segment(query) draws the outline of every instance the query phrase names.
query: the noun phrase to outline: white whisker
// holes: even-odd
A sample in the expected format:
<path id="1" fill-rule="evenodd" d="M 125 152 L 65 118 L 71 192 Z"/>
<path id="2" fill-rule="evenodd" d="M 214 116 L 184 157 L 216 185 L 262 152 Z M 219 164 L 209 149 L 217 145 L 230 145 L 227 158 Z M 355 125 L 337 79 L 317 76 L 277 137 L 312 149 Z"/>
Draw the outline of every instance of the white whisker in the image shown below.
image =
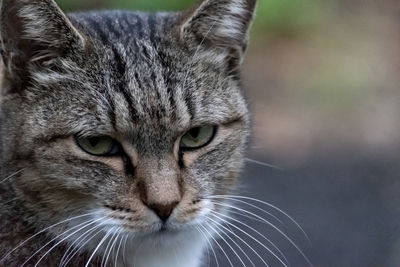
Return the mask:
<path id="1" fill-rule="evenodd" d="M 255 205 L 239 199 L 231 199 L 231 201 L 233 201 L 245 204 L 258 210 L 259 210 L 264 213 L 270 216 L 276 220 L 281 224 L 284 225 L 284 223 L 277 217 L 271 213 Z"/>
<path id="2" fill-rule="evenodd" d="M 211 245 L 209 241 L 208 244 L 206 248 L 207 256 L 207 262 L 208 260 L 207 266 L 210 266 L 211 262 L 211 258 L 210 249 L 212 249 L 208 246 L 212 246 Z M 196 230 L 198 230 L 203 238 L 208 241 L 207 236 L 206 237 L 204 233 L 200 231 L 198 226 L 196 226 Z"/>
<path id="3" fill-rule="evenodd" d="M 248 228 L 260 236 L 275 248 L 282 257 L 286 262 L 288 264 L 289 264 L 288 260 L 284 253 L 269 239 L 264 235 L 254 228 L 238 220 L 227 215 L 226 215 L 213 211 L 211 212 L 217 215 L 223 216 L 228 219 L 238 223 Z M 221 217 L 218 218 L 222 219 Z M 273 255 L 275 256 L 274 253 Z"/>
<path id="4" fill-rule="evenodd" d="M 300 253 L 310 266 L 313 266 L 311 262 L 301 249 L 299 248 L 295 242 L 280 229 L 270 222 L 259 216 L 255 215 L 258 218 L 263 221 L 274 229 L 279 233 L 294 246 L 299 253 Z M 249 213 L 248 211 L 223 203 L 215 203 L 219 205 L 228 207 L 238 209 L 244 212 Z"/>
<path id="5" fill-rule="evenodd" d="M 264 218 L 254 213 L 247 210 L 241 209 L 243 208 L 238 207 L 225 203 L 213 200 L 210 201 L 213 203 L 213 204 L 222 206 L 235 210 L 244 214 L 248 214 L 260 220 L 260 221 L 269 225 L 271 224 L 273 224 Z M 232 210 L 229 211 L 232 212 Z"/>
<path id="6" fill-rule="evenodd" d="M 70 256 L 85 239 L 91 233 L 101 226 L 101 223 L 99 227 L 99 225 L 96 226 L 96 225 L 83 233 L 77 238 L 75 240 L 69 247 L 64 254 L 60 261 L 59 266 L 60 267 L 62 267 L 66 265 L 66 263 Z M 76 246 L 75 244 L 76 242 Z"/>
<path id="7" fill-rule="evenodd" d="M 259 161 L 253 159 L 247 158 L 245 158 L 245 160 L 251 163 L 257 164 L 262 166 L 271 168 L 276 169 L 282 171 L 283 169 L 275 165 L 270 164 Z"/>
<path id="8" fill-rule="evenodd" d="M 214 241 L 221 250 L 225 256 L 231 266 L 232 267 L 234 267 L 232 263 L 227 254 L 223 248 L 210 232 L 207 229 L 207 228 L 201 225 L 198 226 L 202 227 L 205 230 Z"/>
<path id="9" fill-rule="evenodd" d="M 306 238 L 309 243 L 311 244 L 311 241 L 309 237 L 305 231 L 296 220 L 295 220 L 289 215 L 285 212 L 277 207 L 269 203 L 255 198 L 243 196 L 227 195 L 214 195 L 216 196 L 211 196 L 207 198 L 212 198 L 227 199 L 235 201 L 240 200 L 248 200 L 253 201 L 258 203 L 263 204 L 279 212 L 289 219 L 291 221 L 299 228 L 302 233 Z"/>
<path id="10" fill-rule="evenodd" d="M 63 264 L 65 260 L 69 255 L 70 250 L 73 250 L 74 246 L 74 244 L 78 242 L 85 234 L 87 232 L 85 232 L 82 234 L 71 243 L 68 248 L 63 255 L 63 256 L 60 261 L 59 266 L 59 267 L 63 266 Z"/>
<path id="11" fill-rule="evenodd" d="M 71 228 L 66 230 L 61 234 L 60 234 L 49 241 L 44 245 L 33 253 L 21 266 L 21 267 L 28 263 L 29 261 L 43 249 L 49 245 L 54 241 L 56 240 L 61 236 L 72 231 L 77 228 L 78 228 L 79 230 L 82 225 L 86 226 L 94 221 L 94 219 L 92 219 L 87 221 L 86 221 L 75 226 Z"/>
<path id="12" fill-rule="evenodd" d="M 115 256 L 114 261 L 114 267 L 117 267 L 118 259 L 120 251 L 121 245 L 122 245 L 123 237 L 121 237 L 120 240 Z"/>
<path id="13" fill-rule="evenodd" d="M 255 255 L 263 262 L 265 266 L 269 266 L 264 259 L 265 258 L 262 258 L 258 252 L 244 240 L 232 231 L 231 232 L 232 234 L 241 241 L 249 248 L 250 248 Z M 229 229 L 218 222 L 208 217 L 208 219 L 217 224 L 221 225 L 224 229 Z M 215 215 L 211 214 L 212 215 L 222 221 L 226 223 L 227 222 L 223 219 L 222 219 Z"/>
<path id="14" fill-rule="evenodd" d="M 113 238 L 120 232 L 115 231 L 110 237 L 110 238 L 104 251 L 104 252 L 100 266 L 102 267 L 107 265 L 105 263 L 107 257 L 107 261 L 108 259 L 110 254 L 113 247 L 114 241 L 117 239 L 113 240 Z"/>
<path id="15" fill-rule="evenodd" d="M 3 261 L 15 251 L 22 246 L 37 236 L 49 230 L 50 229 L 59 225 L 70 221 L 73 220 L 87 216 L 88 216 L 98 213 L 96 212 L 92 212 L 88 213 L 70 218 L 67 219 L 49 226 L 35 234 L 28 238 L 23 241 L 13 249 L 0 259 L 0 263 Z"/>
<path id="16" fill-rule="evenodd" d="M 212 230 L 225 242 L 235 255 L 239 260 L 244 267 L 246 267 L 245 263 L 243 261 L 236 251 L 234 249 L 221 234 L 220 235 L 219 231 L 217 231 L 221 229 L 215 229 L 213 226 L 209 225 L 209 226 L 211 229 Z M 221 230 L 223 234 L 224 233 L 226 233 L 222 230 Z"/>
<path id="17" fill-rule="evenodd" d="M 80 242 L 76 245 L 78 247 L 76 248 L 70 252 L 70 256 L 68 256 L 68 260 L 67 258 L 64 264 L 65 267 L 68 263 L 85 245 L 97 235 L 103 231 L 103 229 L 101 229 L 96 232 L 89 238 L 85 241 L 85 238 L 95 231 L 100 228 L 109 221 L 113 219 L 111 217 L 98 225 L 96 225 L 84 233 L 83 235 L 85 235 Z"/>
<path id="18" fill-rule="evenodd" d="M 89 258 L 85 266 L 86 267 L 88 267 L 91 261 L 95 255 L 96 253 L 104 242 L 113 231 L 115 229 L 110 229 L 100 241 L 99 243 Z"/>
<path id="19" fill-rule="evenodd" d="M 226 231 L 227 231 L 232 234 L 234 232 L 230 229 L 228 229 L 224 227 L 220 227 L 223 225 L 219 223 L 217 223 L 216 228 L 224 234 L 229 240 L 233 242 L 233 243 L 242 253 L 253 266 L 254 267 L 255 267 L 255 265 L 254 263 L 246 253 L 233 238 L 228 235 Z M 247 267 L 246 266 L 242 260 L 237 254 L 235 250 L 234 252 L 239 259 L 243 265 L 245 267 Z M 211 220 L 208 216 L 207 219 Z M 211 228 L 211 225 L 210 226 Z M 221 229 L 222 228 L 224 229 Z"/>
<path id="20" fill-rule="evenodd" d="M 19 197 L 16 197 L 3 203 L 2 204 L 2 205 L 6 205 L 15 201 L 22 198 Z"/>
<path id="21" fill-rule="evenodd" d="M 237 211 L 230 209 L 228 210 L 230 214 L 233 214 L 247 218 L 261 223 L 265 223 L 263 221 L 257 218 L 256 218 L 253 216 L 248 215 L 242 212 Z"/>
<path id="22" fill-rule="evenodd" d="M 125 237 L 125 239 L 123 247 L 123 257 L 122 257 L 124 264 L 126 261 L 125 253 L 126 251 L 126 245 L 128 240 L 129 234 L 126 234 Z"/>
<path id="23" fill-rule="evenodd" d="M 45 254 L 41 256 L 37 263 L 36 263 L 34 267 L 37 267 L 40 262 L 55 248 L 60 244 L 66 240 L 70 237 L 82 230 L 88 226 L 97 222 L 98 221 L 102 220 L 108 216 L 104 216 L 104 217 L 97 219 L 95 219 L 91 221 L 82 227 L 77 230 L 74 231 L 70 234 L 63 238 L 50 248 Z M 51 241 L 51 242 L 55 239 L 62 236 L 62 235 L 66 234 L 67 231 L 64 232 L 64 233 L 58 236 Z M 74 228 L 74 227 L 70 229 L 70 230 Z M 39 252 L 41 250 L 40 248 Z M 46 244 L 45 246 L 47 246 Z"/>
<path id="24" fill-rule="evenodd" d="M 208 36 L 209 34 L 212 30 L 213 29 L 216 22 L 213 22 L 209 29 L 201 41 L 199 45 L 198 45 L 194 54 L 190 61 L 187 71 L 185 75 L 183 84 L 182 88 L 185 89 L 188 76 L 189 76 L 190 69 L 192 68 L 194 61 L 197 55 L 200 50 L 201 47 Z"/>
<path id="25" fill-rule="evenodd" d="M 7 177 L 0 181 L 0 185 L 1 184 L 14 177 L 20 173 L 24 170 L 26 169 L 24 168 L 21 169 L 15 172 L 10 175 L 7 176 Z"/>
<path id="26" fill-rule="evenodd" d="M 117 242 L 118 244 L 118 239 L 121 234 L 121 233 L 118 228 L 116 231 L 117 235 L 116 235 L 114 240 L 108 253 L 106 261 L 104 266 L 108 266 L 108 261 L 110 257 L 110 255 L 114 253 L 116 246 Z M 113 258 L 112 256 L 111 259 Z"/>
<path id="27" fill-rule="evenodd" d="M 71 252 L 67 259 L 66 257 L 64 264 L 63 262 L 63 266 L 67 266 L 67 265 L 81 249 L 97 235 L 103 231 L 103 229 L 100 229 L 92 235 L 92 236 L 85 240 L 85 238 L 89 236 L 90 234 L 85 236 L 82 240 L 78 245 L 82 242 L 84 242 L 83 244 L 76 248 L 72 251 Z M 97 229 L 100 228 L 101 225 L 97 225 L 99 226 L 95 226 L 92 228 L 90 229 L 92 230 L 91 233 Z"/>
<path id="28" fill-rule="evenodd" d="M 217 266 L 218 267 L 219 267 L 219 263 L 218 258 L 212 244 L 208 238 L 207 237 L 205 233 L 198 227 L 195 228 L 204 236 L 204 237 L 209 246 L 210 250 L 211 249 L 215 259 Z M 208 265 L 209 267 L 210 263 L 210 261 Z"/>

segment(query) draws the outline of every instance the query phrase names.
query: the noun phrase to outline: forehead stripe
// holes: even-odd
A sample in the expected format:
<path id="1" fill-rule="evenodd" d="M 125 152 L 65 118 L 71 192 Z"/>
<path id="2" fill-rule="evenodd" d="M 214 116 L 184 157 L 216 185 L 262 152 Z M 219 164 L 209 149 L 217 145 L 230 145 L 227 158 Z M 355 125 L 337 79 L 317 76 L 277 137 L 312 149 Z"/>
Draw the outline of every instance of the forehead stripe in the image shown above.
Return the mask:
<path id="1" fill-rule="evenodd" d="M 127 89 L 125 85 L 126 63 L 119 53 L 116 47 L 112 46 L 111 48 L 114 55 L 115 66 L 117 71 L 117 78 L 116 76 L 117 87 L 118 91 L 122 94 L 125 100 L 128 105 L 129 115 L 132 121 L 137 121 L 138 119 L 138 115 L 136 110 L 134 107 L 132 99 L 133 96 L 131 94 Z"/>

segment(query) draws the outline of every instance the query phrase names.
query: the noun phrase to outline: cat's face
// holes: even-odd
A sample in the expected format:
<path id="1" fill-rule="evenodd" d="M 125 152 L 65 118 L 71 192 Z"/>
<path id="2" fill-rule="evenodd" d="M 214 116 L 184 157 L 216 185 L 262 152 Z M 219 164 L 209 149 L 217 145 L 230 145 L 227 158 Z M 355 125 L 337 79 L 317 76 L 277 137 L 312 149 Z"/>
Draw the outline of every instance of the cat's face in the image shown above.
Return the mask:
<path id="1" fill-rule="evenodd" d="M 211 203 L 209 196 L 226 194 L 234 190 L 243 160 L 243 152 L 248 132 L 249 120 L 238 71 L 244 50 L 255 1 L 244 0 L 206 1 L 193 12 L 154 15 L 113 12 L 74 14 L 67 18 L 51 0 L 26 1 L 9 0 L 3 2 L 2 55 L 6 67 L 3 94 L 1 126 L 2 144 L 2 168 L 8 172 L 22 170 L 9 182 L 40 224 L 47 225 L 79 214 L 94 213 L 78 222 L 94 220 L 93 224 L 141 235 L 164 231 L 180 231 L 206 222 L 211 210 L 224 209 Z"/>

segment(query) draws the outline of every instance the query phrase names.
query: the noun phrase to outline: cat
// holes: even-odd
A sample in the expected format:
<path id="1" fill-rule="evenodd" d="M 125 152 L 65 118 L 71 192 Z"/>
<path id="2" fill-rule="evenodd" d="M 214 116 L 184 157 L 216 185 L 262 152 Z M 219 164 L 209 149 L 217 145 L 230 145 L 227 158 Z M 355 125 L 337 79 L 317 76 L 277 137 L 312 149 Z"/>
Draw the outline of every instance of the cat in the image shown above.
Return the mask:
<path id="1" fill-rule="evenodd" d="M 1 92 L 0 135 L 0 178 L 0 266 L 82 266 L 197 267 L 203 264 L 203 254 L 217 232 L 221 214 L 228 213 L 224 199 L 214 200 L 235 190 L 244 161 L 244 155 L 250 130 L 250 117 L 242 86 L 240 71 L 256 6 L 256 0 L 204 0 L 192 9 L 179 12 L 151 13 L 120 11 L 105 11 L 64 14 L 54 0 L 3 0 L 1 11 L 1 54 L 4 65 Z"/>

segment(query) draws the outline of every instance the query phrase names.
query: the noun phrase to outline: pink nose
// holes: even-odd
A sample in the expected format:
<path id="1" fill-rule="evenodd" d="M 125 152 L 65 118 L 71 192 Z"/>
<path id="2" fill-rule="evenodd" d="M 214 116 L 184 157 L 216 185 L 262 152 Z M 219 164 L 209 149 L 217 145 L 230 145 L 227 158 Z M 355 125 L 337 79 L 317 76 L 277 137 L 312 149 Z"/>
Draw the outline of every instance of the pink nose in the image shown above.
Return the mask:
<path id="1" fill-rule="evenodd" d="M 178 204 L 177 200 L 176 202 L 171 203 L 166 205 L 157 203 L 152 204 L 150 203 L 146 203 L 147 206 L 154 211 L 163 222 L 166 222 L 172 213 L 174 209 Z"/>

